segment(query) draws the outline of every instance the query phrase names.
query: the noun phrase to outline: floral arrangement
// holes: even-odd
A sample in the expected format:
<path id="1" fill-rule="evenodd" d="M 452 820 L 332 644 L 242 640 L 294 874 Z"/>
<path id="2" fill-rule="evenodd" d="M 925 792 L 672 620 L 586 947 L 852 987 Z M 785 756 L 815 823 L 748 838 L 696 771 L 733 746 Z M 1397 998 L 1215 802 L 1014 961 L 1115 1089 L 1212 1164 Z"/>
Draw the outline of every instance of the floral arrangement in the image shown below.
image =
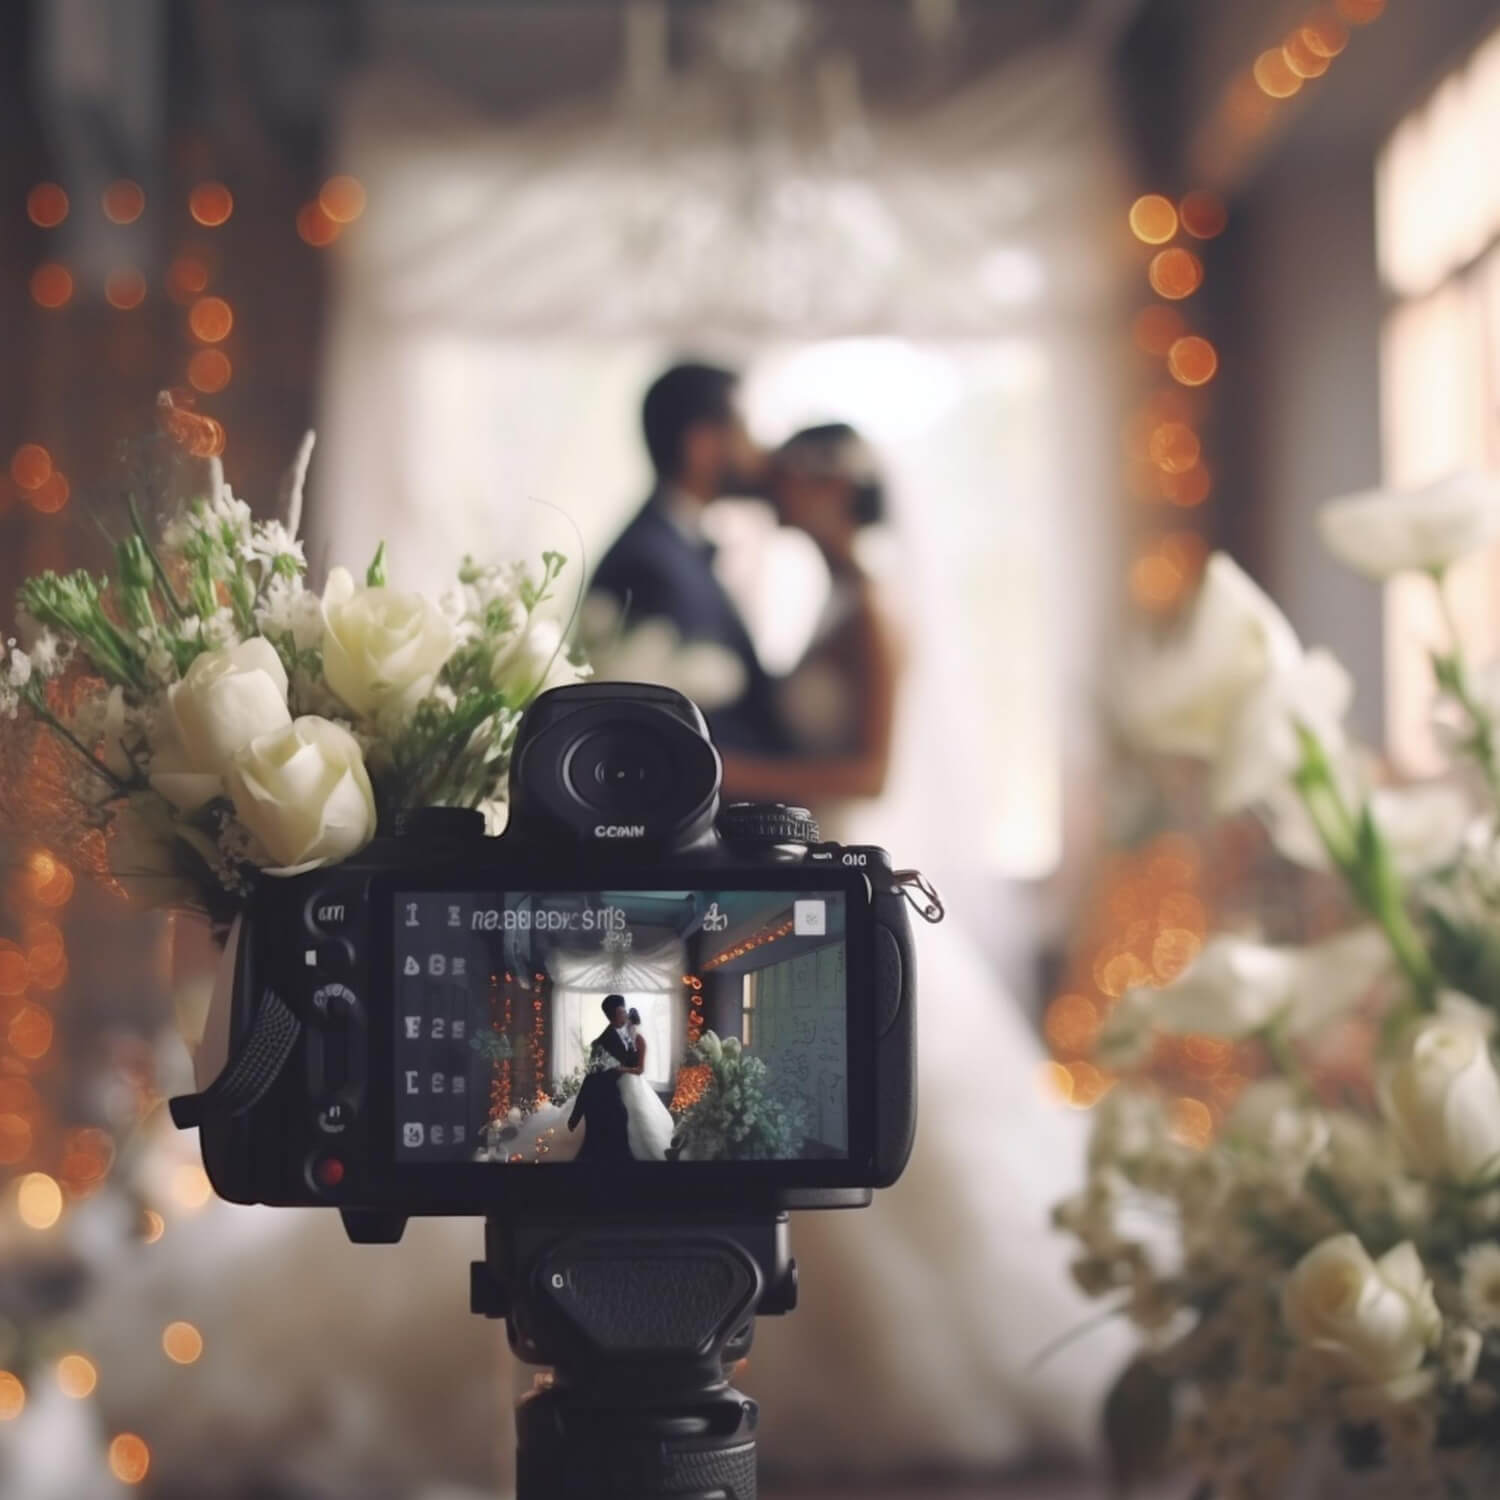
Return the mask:
<path id="1" fill-rule="evenodd" d="M 438 804 L 480 809 L 495 832 L 504 819 L 509 751 L 523 710 L 539 692 L 587 674 L 567 653 L 561 624 L 540 612 L 565 566 L 561 554 L 544 553 L 540 569 L 462 562 L 453 590 L 438 602 L 391 586 L 383 545 L 360 577 L 335 566 L 320 591 L 310 587 L 298 523 L 311 434 L 284 486 L 283 519 L 261 520 L 225 485 L 219 459 L 178 452 L 171 467 L 152 466 L 157 494 L 131 494 L 109 573 L 42 574 L 24 581 L 17 598 L 24 644 L 10 638 L 0 656 L 0 717 L 26 721 L 36 734 L 8 733 L 5 791 L 19 822 L 82 829 L 102 838 L 102 870 L 145 904 L 197 908 L 222 925 L 232 919 L 256 874 L 290 875 L 348 857 L 405 809 Z M 191 417 L 162 397 L 163 432 L 180 436 Z M 156 525 L 145 518 L 174 489 L 187 493 Z"/>
<path id="2" fill-rule="evenodd" d="M 1129 989 L 1102 1023 L 1095 1060 L 1112 1084 L 1096 1108 L 1085 1186 L 1056 1209 L 1056 1223 L 1079 1241 L 1076 1281 L 1140 1330 L 1145 1345 L 1105 1415 L 1136 1469 L 1172 1454 L 1202 1477 L 1200 1497 L 1343 1493 L 1480 1497 L 1500 1485 L 1500 1085 L 1494 1051 L 1500 992 L 1500 674 L 1468 660 L 1449 603 L 1452 565 L 1500 537 L 1500 479 L 1470 473 L 1414 493 L 1371 493 L 1332 503 L 1320 516 L 1324 541 L 1341 561 L 1377 581 L 1405 572 L 1425 576 L 1444 607 L 1448 637 L 1432 651 L 1437 729 L 1454 762 L 1444 781 L 1386 786 L 1343 724 L 1353 684 L 1328 652 L 1304 647 L 1281 612 L 1225 555 L 1213 556 L 1188 617 L 1172 636 L 1139 646 L 1123 679 L 1118 719 L 1137 750 L 1202 762 L 1214 816 L 1259 813 L 1282 857 L 1332 874 L 1345 888 L 1351 923 L 1302 946 L 1277 945 L 1245 931 L 1213 934 L 1166 983 Z M 1176 1129 L 1152 1059 L 1188 1036 L 1216 1038 L 1253 1078 L 1202 1139 Z"/>
<path id="3" fill-rule="evenodd" d="M 802 1145 L 804 1121 L 800 1105 L 773 1094 L 765 1060 L 744 1051 L 737 1037 L 720 1038 L 710 1029 L 688 1049 L 689 1062 L 710 1069 L 703 1092 L 681 1117 L 674 1139 L 681 1160 L 738 1160 L 779 1159 L 797 1155 Z"/>

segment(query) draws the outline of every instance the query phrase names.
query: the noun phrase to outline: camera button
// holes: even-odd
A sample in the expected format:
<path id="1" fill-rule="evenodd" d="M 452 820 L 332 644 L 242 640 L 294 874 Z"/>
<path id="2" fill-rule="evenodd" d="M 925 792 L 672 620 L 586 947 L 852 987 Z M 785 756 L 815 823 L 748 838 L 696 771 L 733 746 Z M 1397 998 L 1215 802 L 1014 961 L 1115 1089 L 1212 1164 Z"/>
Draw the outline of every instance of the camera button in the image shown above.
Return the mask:
<path id="1" fill-rule="evenodd" d="M 334 1136 L 344 1134 L 354 1122 L 356 1114 L 353 1104 L 344 1099 L 334 1099 L 319 1110 L 316 1119 L 317 1128 L 322 1134 Z"/>
<path id="2" fill-rule="evenodd" d="M 358 1008 L 358 998 L 350 987 L 340 982 L 332 982 L 321 986 L 313 993 L 311 1003 L 313 1014 L 317 1019 L 330 1024 L 341 1024 L 353 1018 Z"/>
<path id="3" fill-rule="evenodd" d="M 348 973 L 355 965 L 355 951 L 353 945 L 345 939 L 322 939 L 301 949 L 301 962 L 297 967 L 316 976 Z"/>
<path id="4" fill-rule="evenodd" d="M 305 920 L 310 931 L 318 935 L 333 935 L 346 930 L 354 924 L 359 910 L 359 904 L 350 891 L 335 888 L 317 891 L 308 899 L 305 909 Z"/>
<path id="5" fill-rule="evenodd" d="M 333 1155 L 317 1155 L 309 1162 L 308 1175 L 314 1188 L 324 1193 L 333 1193 L 343 1184 L 347 1171 L 345 1163 L 340 1157 Z"/>

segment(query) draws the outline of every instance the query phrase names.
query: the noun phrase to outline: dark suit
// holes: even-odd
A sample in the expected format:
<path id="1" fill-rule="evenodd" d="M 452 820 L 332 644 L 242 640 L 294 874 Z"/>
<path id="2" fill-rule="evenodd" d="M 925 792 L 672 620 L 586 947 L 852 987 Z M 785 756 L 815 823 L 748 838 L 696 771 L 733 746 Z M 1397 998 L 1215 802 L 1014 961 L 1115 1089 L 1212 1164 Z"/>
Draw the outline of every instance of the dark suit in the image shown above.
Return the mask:
<path id="1" fill-rule="evenodd" d="M 740 698 L 706 714 L 715 739 L 722 748 L 757 754 L 780 754 L 788 748 L 775 714 L 770 680 L 760 663 L 741 616 L 713 573 L 711 544 L 694 544 L 669 518 L 659 493 L 651 497 L 610 547 L 594 573 L 591 590 L 611 596 L 626 613 L 625 628 L 652 618 L 670 619 L 685 641 L 714 643 L 731 651 L 743 665 L 746 685 Z"/>
<path id="2" fill-rule="evenodd" d="M 616 1069 L 590 1071 L 584 1078 L 569 1120 L 569 1129 L 575 1129 L 581 1120 L 586 1124 L 586 1135 L 576 1160 L 631 1160 L 627 1116 L 620 1088 L 620 1075 Z M 626 1046 L 611 1025 L 592 1042 L 590 1052 L 591 1061 L 600 1052 L 609 1054 L 626 1067 L 635 1065 L 635 1049 Z"/>

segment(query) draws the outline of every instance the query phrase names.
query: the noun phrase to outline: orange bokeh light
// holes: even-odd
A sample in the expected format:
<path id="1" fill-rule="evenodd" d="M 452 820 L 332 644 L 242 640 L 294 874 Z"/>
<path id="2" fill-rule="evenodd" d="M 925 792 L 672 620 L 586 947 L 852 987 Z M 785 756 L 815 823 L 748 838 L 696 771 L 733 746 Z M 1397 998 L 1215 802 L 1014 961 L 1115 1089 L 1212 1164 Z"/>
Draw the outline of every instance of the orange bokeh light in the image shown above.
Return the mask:
<path id="1" fill-rule="evenodd" d="M 47 229 L 56 227 L 66 220 L 69 210 L 68 194 L 57 184 L 49 182 L 36 184 L 30 191 L 27 198 L 27 210 L 30 221 L 38 227 Z"/>
<path id="2" fill-rule="evenodd" d="M 339 225 L 345 225 L 354 221 L 363 213 L 367 201 L 365 189 L 358 179 L 350 175 L 340 174 L 328 179 L 320 190 L 317 202 L 328 219 Z"/>
<path id="3" fill-rule="evenodd" d="M 1149 553 L 1136 560 L 1131 569 L 1129 581 L 1132 598 L 1143 607 L 1154 610 L 1165 608 L 1176 602 L 1182 593 L 1185 582 L 1182 572 L 1165 558 L 1155 553 Z"/>
<path id="4" fill-rule="evenodd" d="M 1201 443 L 1195 432 L 1183 422 L 1168 421 L 1160 424 L 1152 431 L 1149 442 L 1148 452 L 1152 462 L 1169 473 L 1183 473 L 1191 469 L 1199 460 L 1201 453 Z"/>
<path id="5" fill-rule="evenodd" d="M 131 310 L 139 306 L 145 298 L 147 289 L 145 278 L 140 271 L 133 268 L 121 268 L 109 273 L 105 285 L 105 296 L 110 305 L 120 310 Z"/>
<path id="6" fill-rule="evenodd" d="M 1094 1002 L 1082 994 L 1064 994 L 1054 999 L 1047 1008 L 1044 1023 L 1044 1032 L 1051 1047 L 1058 1053 L 1085 1053 L 1091 1049 L 1097 1035 L 1100 1023 L 1099 1011 Z"/>
<path id="7" fill-rule="evenodd" d="M 227 356 L 219 349 L 210 348 L 197 351 L 189 362 L 187 372 L 188 382 L 197 390 L 206 394 L 213 394 L 223 390 L 229 383 L 232 376 L 232 366 Z"/>
<path id="8" fill-rule="evenodd" d="M 30 280 L 30 290 L 33 300 L 43 308 L 54 310 L 67 304 L 73 295 L 74 285 L 72 274 L 63 266 L 54 262 L 49 262 L 41 265 L 34 271 Z"/>
<path id="9" fill-rule="evenodd" d="M 1133 338 L 1136 345 L 1142 352 L 1160 357 L 1165 356 L 1172 345 L 1186 331 L 1186 323 L 1181 313 L 1175 307 L 1154 303 L 1142 309 L 1133 322 Z"/>
<path id="10" fill-rule="evenodd" d="M 1385 12 L 1386 0 L 1335 0 L 1336 7 L 1340 16 L 1352 25 L 1366 25 L 1376 20 Z"/>
<path id="11" fill-rule="evenodd" d="M 58 1361 L 57 1374 L 58 1383 L 64 1394 L 74 1399 L 85 1399 L 93 1393 L 98 1383 L 98 1370 L 92 1362 L 81 1354 L 67 1354 Z"/>
<path id="12" fill-rule="evenodd" d="M 13 455 L 10 466 L 10 473 L 13 480 L 21 490 L 35 490 L 45 483 L 53 471 L 53 461 L 47 449 L 39 444 L 28 443 L 18 447 Z"/>
<path id="13" fill-rule="evenodd" d="M 185 304 L 191 301 L 205 290 L 209 281 L 209 268 L 205 261 L 197 255 L 186 253 L 175 257 L 167 271 L 166 288 L 169 296 L 178 303 Z"/>
<path id="14" fill-rule="evenodd" d="M 129 224 L 139 219 L 145 208 L 145 195 L 138 183 L 128 179 L 122 179 L 109 184 L 102 196 L 101 205 L 106 218 L 116 224 Z"/>
<path id="15" fill-rule="evenodd" d="M 28 1061 L 35 1061 L 45 1056 L 52 1047 L 54 1028 L 51 1016 L 41 1006 L 28 1004 L 23 1006 L 11 1020 L 7 1032 L 7 1041 L 16 1055 Z"/>
<path id="16" fill-rule="evenodd" d="M 85 1194 L 97 1188 L 107 1175 L 114 1162 L 115 1148 L 113 1140 L 106 1131 L 93 1127 L 84 1127 L 67 1132 L 57 1175 L 65 1186 L 73 1194 Z"/>
<path id="17" fill-rule="evenodd" d="M 1178 1143 L 1194 1149 L 1205 1149 L 1210 1142 L 1213 1132 L 1213 1117 L 1207 1105 L 1195 1098 L 1185 1096 L 1173 1100 L 1169 1108 L 1169 1115 L 1171 1134 Z"/>
<path id="18" fill-rule="evenodd" d="M 196 185 L 189 194 L 189 212 L 196 222 L 206 227 L 217 227 L 225 223 L 232 215 L 234 203 L 232 194 L 222 183 L 215 181 L 206 181 Z"/>
<path id="19" fill-rule="evenodd" d="M 148 1445 L 137 1435 L 126 1433 L 115 1437 L 109 1445 L 108 1460 L 111 1473 L 122 1483 L 132 1485 L 141 1483 L 147 1476 L 150 1466 L 150 1451 Z"/>
<path id="20" fill-rule="evenodd" d="M 176 1321 L 166 1326 L 162 1338 L 162 1347 L 168 1358 L 177 1364 L 188 1365 L 196 1362 L 203 1353 L 204 1343 L 201 1333 L 193 1324 L 183 1321 Z"/>
<path id="21" fill-rule="evenodd" d="M 306 243 L 315 248 L 324 248 L 337 239 L 342 230 L 342 225 L 329 216 L 317 200 L 304 205 L 297 214 L 296 227 L 299 237 Z"/>
<path id="22" fill-rule="evenodd" d="M 1177 231 L 1178 218 L 1176 209 L 1170 200 L 1161 194 L 1146 194 L 1136 199 L 1129 210 L 1129 223 L 1133 234 L 1144 243 L 1155 245 L 1163 244 L 1171 240 Z"/>
<path id="23" fill-rule="evenodd" d="M 1170 300 L 1179 300 L 1190 295 L 1198 289 L 1203 280 L 1203 266 L 1198 257 L 1180 246 L 1159 251 L 1152 259 L 1147 272 L 1152 288 L 1159 295 Z"/>
<path id="24" fill-rule="evenodd" d="M 1227 209 L 1222 199 L 1214 193 L 1204 190 L 1194 190 L 1184 196 L 1179 205 L 1179 214 L 1182 226 L 1189 235 L 1202 240 L 1211 239 L 1222 233 L 1227 224 Z"/>
<path id="25" fill-rule="evenodd" d="M 1070 1103 L 1072 1098 L 1073 1084 L 1073 1076 L 1064 1064 L 1054 1061 L 1049 1061 L 1042 1064 L 1038 1071 L 1038 1086 L 1044 1098 L 1056 1103 Z"/>
<path id="26" fill-rule="evenodd" d="M 233 312 L 228 302 L 219 297 L 210 296 L 201 298 L 193 304 L 189 314 L 189 326 L 194 336 L 205 343 L 216 343 L 227 337 L 233 326 Z"/>
<path id="27" fill-rule="evenodd" d="M 70 484 L 64 475 L 55 469 L 44 483 L 24 496 L 33 509 L 41 513 L 50 514 L 61 510 L 67 503 L 70 496 Z"/>
<path id="28" fill-rule="evenodd" d="M 1185 386 L 1200 386 L 1212 379 L 1218 368 L 1218 357 L 1215 348 L 1208 340 L 1196 335 L 1190 335 L 1177 339 L 1168 351 L 1167 366 L 1173 378 Z"/>
<path id="29" fill-rule="evenodd" d="M 1266 49 L 1258 56 L 1253 68 L 1253 75 L 1256 83 L 1263 93 L 1274 99 L 1283 99 L 1295 95 L 1303 85 L 1303 79 L 1292 70 L 1282 49 L 1278 47 Z"/>
<path id="30" fill-rule="evenodd" d="M 1164 498 L 1180 508 L 1193 508 L 1206 501 L 1212 490 L 1211 474 L 1201 461 L 1185 471 L 1176 474 L 1159 471 L 1161 481 L 1160 491 Z"/>
<path id="31" fill-rule="evenodd" d="M 18 1377 L 8 1370 L 0 1370 L 0 1421 L 10 1421 L 19 1416 L 24 1409 L 26 1402 L 26 1392 L 24 1386 Z"/>
<path id="32" fill-rule="evenodd" d="M 1311 46 L 1305 34 L 1305 28 L 1300 28 L 1290 35 L 1283 44 L 1282 50 L 1289 68 L 1299 77 L 1309 79 L 1322 76 L 1331 65 L 1331 59 Z"/>
<path id="33" fill-rule="evenodd" d="M 31 1150 L 33 1135 L 31 1124 L 21 1115 L 14 1113 L 2 1113 L 0 1117 L 0 1165 L 13 1166 L 23 1161 Z"/>
<path id="34" fill-rule="evenodd" d="M 1314 13 L 1298 31 L 1298 36 L 1314 54 L 1330 59 L 1340 54 L 1349 42 L 1349 30 L 1338 17 L 1325 9 Z"/>

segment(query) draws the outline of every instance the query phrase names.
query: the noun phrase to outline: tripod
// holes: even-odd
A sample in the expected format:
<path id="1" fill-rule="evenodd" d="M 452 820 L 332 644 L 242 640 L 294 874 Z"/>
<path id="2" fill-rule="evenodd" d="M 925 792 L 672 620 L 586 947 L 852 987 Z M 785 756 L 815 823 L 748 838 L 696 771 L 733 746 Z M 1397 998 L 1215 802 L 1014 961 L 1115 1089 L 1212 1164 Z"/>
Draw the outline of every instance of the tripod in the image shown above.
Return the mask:
<path id="1" fill-rule="evenodd" d="M 517 1500 L 755 1500 L 757 1405 L 730 1385 L 727 1371 L 750 1350 L 756 1314 L 784 1313 L 796 1306 L 796 1267 L 789 1254 L 785 1213 L 743 1224 L 679 1219 L 601 1225 L 562 1221 L 511 1224 L 486 1220 L 486 1257 L 472 1266 L 471 1303 L 474 1313 L 507 1319 L 512 1350 L 526 1363 L 552 1367 L 517 1405 Z"/>

